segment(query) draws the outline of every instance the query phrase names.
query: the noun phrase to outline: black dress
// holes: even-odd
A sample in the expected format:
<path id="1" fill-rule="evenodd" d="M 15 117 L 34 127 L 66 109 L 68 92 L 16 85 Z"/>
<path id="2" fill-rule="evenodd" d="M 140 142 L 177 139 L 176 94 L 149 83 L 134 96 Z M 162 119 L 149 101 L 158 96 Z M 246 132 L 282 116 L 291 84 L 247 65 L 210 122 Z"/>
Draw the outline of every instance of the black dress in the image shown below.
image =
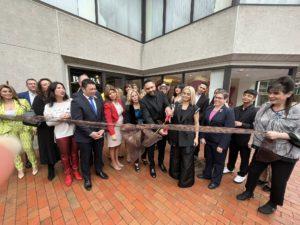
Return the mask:
<path id="1" fill-rule="evenodd" d="M 54 165 L 56 162 L 60 160 L 60 154 L 57 146 L 54 141 L 54 127 L 51 127 L 47 126 L 46 122 L 42 122 L 37 128 L 38 145 L 39 147 L 40 163 L 43 164 L 50 164 Z M 42 96 L 36 96 L 33 102 L 32 107 L 36 115 L 43 115 L 45 104 L 44 100 L 43 100 Z"/>
<path id="2" fill-rule="evenodd" d="M 170 165 L 169 172 L 170 176 L 174 178 L 179 180 L 178 186 L 183 188 L 187 187 L 191 187 L 194 183 L 195 170 L 194 169 L 194 144 L 195 132 L 181 131 L 169 131 L 169 141 L 171 146 L 170 157 Z M 193 105 L 189 105 L 187 109 L 183 110 L 181 104 L 176 104 L 173 117 L 171 123 L 175 124 L 194 125 L 194 116 L 197 111 L 198 113 L 198 107 Z"/>

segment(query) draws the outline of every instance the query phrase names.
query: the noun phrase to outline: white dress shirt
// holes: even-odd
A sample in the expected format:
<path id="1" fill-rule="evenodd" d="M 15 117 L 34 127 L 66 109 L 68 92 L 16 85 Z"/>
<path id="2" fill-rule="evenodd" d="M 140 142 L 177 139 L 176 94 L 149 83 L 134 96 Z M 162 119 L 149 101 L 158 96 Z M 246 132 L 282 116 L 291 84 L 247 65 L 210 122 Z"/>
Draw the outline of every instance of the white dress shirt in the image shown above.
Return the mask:
<path id="1" fill-rule="evenodd" d="M 34 93 L 30 91 L 28 91 L 29 95 L 30 103 L 31 106 L 33 102 L 35 97 L 36 97 L 36 93 Z"/>

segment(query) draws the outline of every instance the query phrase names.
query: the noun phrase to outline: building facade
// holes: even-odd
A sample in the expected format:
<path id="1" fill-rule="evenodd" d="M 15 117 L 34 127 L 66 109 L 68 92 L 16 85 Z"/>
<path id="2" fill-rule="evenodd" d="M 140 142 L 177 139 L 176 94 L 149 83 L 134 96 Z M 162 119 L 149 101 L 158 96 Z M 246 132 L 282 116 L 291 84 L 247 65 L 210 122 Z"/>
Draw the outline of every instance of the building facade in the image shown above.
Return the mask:
<path id="1" fill-rule="evenodd" d="M 70 0 L 66 1 L 52 0 L 1 0 L 0 5 L 0 65 L 2 70 L 0 83 L 8 82 L 19 91 L 24 89 L 26 79 L 32 77 L 38 79 L 45 77 L 64 82 L 71 93 L 76 89 L 78 75 L 86 73 L 102 86 L 108 83 L 121 87 L 128 83 L 135 83 L 141 86 L 145 78 L 150 77 L 154 80 L 162 80 L 173 87 L 178 83 L 184 83 L 195 86 L 204 80 L 210 84 L 209 93 L 211 97 L 215 88 L 223 87 L 230 90 L 232 106 L 240 103 L 242 92 L 248 88 L 255 88 L 261 92 L 257 102 L 258 105 L 266 100 L 266 91 L 269 81 L 283 75 L 291 75 L 298 83 L 300 79 L 299 67 L 300 63 L 300 0 L 132 0 Z M 300 92 L 297 88 L 298 99 Z"/>

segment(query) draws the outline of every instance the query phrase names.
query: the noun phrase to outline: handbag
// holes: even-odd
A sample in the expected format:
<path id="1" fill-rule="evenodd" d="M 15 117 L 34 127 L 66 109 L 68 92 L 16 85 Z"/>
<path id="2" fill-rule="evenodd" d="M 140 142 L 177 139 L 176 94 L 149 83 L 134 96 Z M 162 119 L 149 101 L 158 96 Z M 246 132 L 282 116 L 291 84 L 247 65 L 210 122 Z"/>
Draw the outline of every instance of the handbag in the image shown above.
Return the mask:
<path id="1" fill-rule="evenodd" d="M 264 138 L 262 142 L 255 155 L 255 159 L 260 162 L 269 163 L 281 159 L 281 156 L 280 156 L 272 151 L 276 146 L 276 142 L 270 139 L 266 138 Z"/>
<path id="2" fill-rule="evenodd" d="M 27 126 L 31 126 L 38 127 L 41 123 L 41 121 L 33 118 L 37 115 L 35 113 L 32 109 L 28 111 L 23 114 L 24 120 L 23 119 L 23 124 Z"/>

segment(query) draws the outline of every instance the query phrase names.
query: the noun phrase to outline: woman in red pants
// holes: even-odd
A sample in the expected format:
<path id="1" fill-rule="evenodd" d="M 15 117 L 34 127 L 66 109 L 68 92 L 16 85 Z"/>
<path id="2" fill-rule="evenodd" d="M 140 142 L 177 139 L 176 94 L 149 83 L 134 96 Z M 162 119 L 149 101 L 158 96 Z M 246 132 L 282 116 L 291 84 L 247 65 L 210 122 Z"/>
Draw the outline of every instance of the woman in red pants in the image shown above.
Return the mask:
<path id="1" fill-rule="evenodd" d="M 61 156 L 61 160 L 64 168 L 65 178 L 65 184 L 69 187 L 72 183 L 72 174 L 76 180 L 82 180 L 81 174 L 79 172 L 78 148 L 75 140 L 73 135 L 75 127 L 74 124 L 71 124 L 63 122 L 56 122 L 57 120 L 62 119 L 66 119 L 70 118 L 70 107 L 71 101 L 67 95 L 63 84 L 59 82 L 54 82 L 49 86 L 48 93 L 48 99 L 49 103 L 45 107 L 44 112 L 44 116 L 48 119 L 47 124 L 49 126 L 55 126 L 54 131 L 56 142 L 59 148 Z"/>

